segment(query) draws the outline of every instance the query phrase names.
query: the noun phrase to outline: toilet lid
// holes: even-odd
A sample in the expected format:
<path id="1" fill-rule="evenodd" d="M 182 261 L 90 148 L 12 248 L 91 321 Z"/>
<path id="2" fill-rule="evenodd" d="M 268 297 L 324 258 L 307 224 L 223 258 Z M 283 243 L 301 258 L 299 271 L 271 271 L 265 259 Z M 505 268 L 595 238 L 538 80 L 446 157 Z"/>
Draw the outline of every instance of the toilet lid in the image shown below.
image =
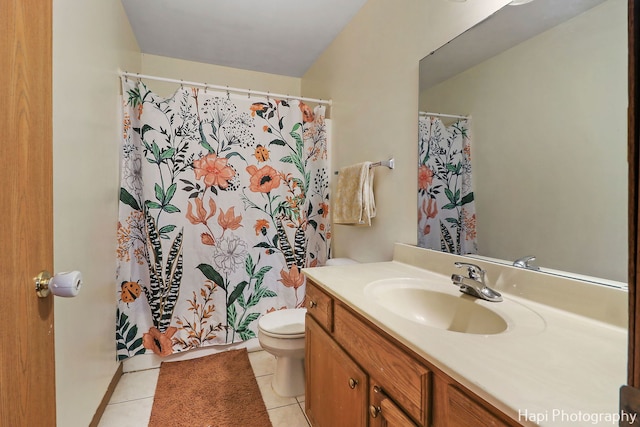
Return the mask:
<path id="1" fill-rule="evenodd" d="M 297 335 L 304 334 L 305 326 L 305 320 L 306 308 L 299 309 L 290 309 L 278 310 L 264 315 L 259 318 L 258 323 L 259 328 L 268 333 L 280 335 Z"/>

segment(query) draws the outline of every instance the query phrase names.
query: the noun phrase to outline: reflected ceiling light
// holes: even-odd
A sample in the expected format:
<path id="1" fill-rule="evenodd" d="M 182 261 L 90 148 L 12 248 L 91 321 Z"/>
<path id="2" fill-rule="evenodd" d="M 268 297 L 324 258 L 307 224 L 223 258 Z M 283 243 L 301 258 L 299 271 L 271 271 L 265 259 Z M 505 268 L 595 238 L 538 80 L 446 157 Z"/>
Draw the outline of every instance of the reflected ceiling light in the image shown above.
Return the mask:
<path id="1" fill-rule="evenodd" d="M 534 0 L 514 0 L 509 3 L 510 6 L 514 6 L 523 5 L 529 3 Z"/>

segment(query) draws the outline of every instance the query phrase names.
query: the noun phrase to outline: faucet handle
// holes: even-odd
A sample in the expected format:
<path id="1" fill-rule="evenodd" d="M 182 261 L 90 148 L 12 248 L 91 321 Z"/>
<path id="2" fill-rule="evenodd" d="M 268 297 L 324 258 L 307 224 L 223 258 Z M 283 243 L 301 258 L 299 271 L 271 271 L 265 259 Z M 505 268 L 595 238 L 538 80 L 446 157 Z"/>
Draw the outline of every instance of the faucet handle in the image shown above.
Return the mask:
<path id="1" fill-rule="evenodd" d="M 514 261 L 513 266 L 533 270 L 539 270 L 540 268 L 531 264 L 536 258 L 536 257 L 531 255 L 529 256 L 525 256 Z"/>
<path id="2" fill-rule="evenodd" d="M 480 267 L 474 264 L 465 262 L 455 262 L 454 265 L 459 268 L 466 267 L 468 272 L 469 278 L 483 282 L 484 280 L 485 271 Z"/>

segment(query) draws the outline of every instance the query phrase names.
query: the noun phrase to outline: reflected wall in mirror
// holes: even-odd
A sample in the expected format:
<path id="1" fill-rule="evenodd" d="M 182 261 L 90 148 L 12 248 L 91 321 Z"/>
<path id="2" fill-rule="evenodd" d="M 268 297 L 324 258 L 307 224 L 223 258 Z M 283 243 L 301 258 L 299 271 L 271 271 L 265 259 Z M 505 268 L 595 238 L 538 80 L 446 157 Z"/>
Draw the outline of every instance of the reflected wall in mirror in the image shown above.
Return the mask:
<path id="1" fill-rule="evenodd" d="M 536 0 L 523 6 L 506 6 L 494 15 L 420 61 L 420 111 L 470 116 L 469 124 L 478 254 L 503 260 L 509 263 L 525 255 L 535 255 L 541 267 L 627 283 L 627 44 L 627 5 L 625 0 Z M 564 16 L 555 17 L 565 6 L 570 9 Z M 537 22 L 546 26 L 543 30 L 533 28 Z M 442 118 L 448 126 L 453 119 Z M 520 42 L 514 46 L 507 45 L 516 40 Z"/>

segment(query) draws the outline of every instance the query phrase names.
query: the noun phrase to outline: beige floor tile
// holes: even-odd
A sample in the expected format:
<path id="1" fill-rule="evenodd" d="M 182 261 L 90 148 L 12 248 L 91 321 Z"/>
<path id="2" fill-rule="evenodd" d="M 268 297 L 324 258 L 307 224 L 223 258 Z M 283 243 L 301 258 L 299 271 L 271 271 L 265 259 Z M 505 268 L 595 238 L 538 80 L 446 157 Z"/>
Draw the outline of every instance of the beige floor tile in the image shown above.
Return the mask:
<path id="1" fill-rule="evenodd" d="M 118 383 L 111 398 L 109 403 L 117 403 L 150 397 L 154 396 L 160 369 L 150 369 L 148 370 L 132 372 L 123 374 Z"/>
<path id="2" fill-rule="evenodd" d="M 262 350 L 263 351 L 249 352 L 249 359 L 256 377 L 266 375 L 273 374 L 275 370 L 275 357 L 269 353 Z"/>
<path id="3" fill-rule="evenodd" d="M 305 402 L 299 402 L 299 405 L 302 413 L 306 420 L 309 425 L 310 426 L 311 426 L 311 422 L 310 424 L 308 417 L 306 416 L 305 407 Z"/>
<path id="4" fill-rule="evenodd" d="M 267 410 L 273 427 L 310 427 L 305 417 L 298 404 L 295 404 L 284 406 Z"/>
<path id="5" fill-rule="evenodd" d="M 285 406 L 293 404 L 297 404 L 296 398 L 292 397 L 282 397 L 276 394 L 273 390 L 271 385 L 272 375 L 265 375 L 256 378 L 261 393 L 267 409 L 272 409 L 278 407 Z"/>
<path id="6" fill-rule="evenodd" d="M 153 397 L 135 400 L 114 404 L 108 404 L 98 426 L 99 427 L 144 427 L 148 426 L 153 402 Z"/>

